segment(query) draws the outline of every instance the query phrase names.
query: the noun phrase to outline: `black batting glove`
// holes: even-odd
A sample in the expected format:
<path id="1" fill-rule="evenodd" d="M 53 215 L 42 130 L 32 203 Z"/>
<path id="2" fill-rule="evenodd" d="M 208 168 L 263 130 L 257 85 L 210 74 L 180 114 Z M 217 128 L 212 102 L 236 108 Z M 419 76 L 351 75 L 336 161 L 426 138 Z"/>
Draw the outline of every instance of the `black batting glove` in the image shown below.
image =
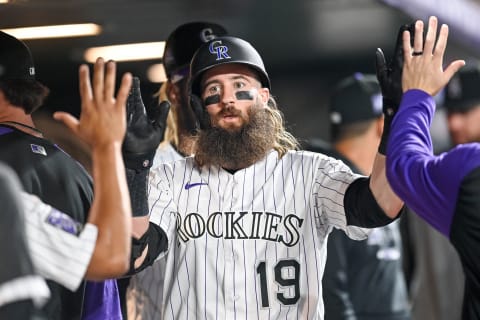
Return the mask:
<path id="1" fill-rule="evenodd" d="M 166 119 L 171 105 L 166 101 L 161 103 L 157 108 L 150 108 L 148 115 L 143 103 L 140 90 L 140 82 L 138 78 L 134 76 L 131 90 L 127 102 L 126 110 L 127 114 L 127 130 L 122 147 L 122 153 L 126 169 L 127 184 L 129 189 L 133 217 L 138 217 L 148 215 L 148 199 L 147 192 L 149 168 L 152 166 L 155 153 L 158 146 L 163 139 L 166 126 Z"/>
<path id="2" fill-rule="evenodd" d="M 399 107 L 403 95 L 402 84 L 403 56 L 403 31 L 409 31 L 411 35 L 411 40 L 413 44 L 414 28 L 414 24 L 401 26 L 397 35 L 396 43 L 392 58 L 387 64 L 382 48 L 376 48 L 376 74 L 381 90 L 383 98 L 384 127 L 381 141 L 379 147 L 379 153 L 385 155 L 386 151 L 391 122 Z"/>
<path id="3" fill-rule="evenodd" d="M 170 106 L 169 102 L 165 101 L 161 103 L 158 107 L 149 109 L 149 114 L 147 114 L 141 95 L 140 88 L 140 82 L 138 78 L 134 77 L 130 94 L 127 100 L 127 129 L 122 148 L 122 153 L 126 168 L 134 170 L 138 172 L 144 170 L 148 169 L 152 166 L 153 160 L 156 150 L 163 139 L 166 126 L 166 121 Z"/>

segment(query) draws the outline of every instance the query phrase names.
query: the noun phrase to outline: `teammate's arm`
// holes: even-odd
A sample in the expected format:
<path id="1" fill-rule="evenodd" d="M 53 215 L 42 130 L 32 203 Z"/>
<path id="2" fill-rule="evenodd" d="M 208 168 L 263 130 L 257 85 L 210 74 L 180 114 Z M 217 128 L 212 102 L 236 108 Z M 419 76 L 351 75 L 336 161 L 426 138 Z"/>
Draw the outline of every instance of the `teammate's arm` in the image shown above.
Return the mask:
<path id="1" fill-rule="evenodd" d="M 91 147 L 93 164 L 94 198 L 89 214 L 89 222 L 98 226 L 98 236 L 94 252 L 85 276 L 90 279 L 110 278 L 122 275 L 128 268 L 130 252 L 131 220 L 131 208 L 121 151 L 122 142 L 126 131 L 126 102 L 133 77 L 129 74 L 124 74 L 116 99 L 114 95 L 115 87 L 116 65 L 112 60 L 106 63 L 99 57 L 94 66 L 94 71 L 91 85 L 88 66 L 82 65 L 79 70 L 80 93 L 82 101 L 82 110 L 79 120 L 66 113 L 54 113 L 55 119 L 62 121 L 72 132 Z"/>
<path id="2" fill-rule="evenodd" d="M 438 20 L 434 17 L 430 17 L 429 24 L 424 47 L 422 43 L 423 21 L 417 21 L 415 32 L 414 51 L 425 51 L 426 55 L 412 55 L 410 51 L 406 49 L 403 82 L 405 92 L 400 109 L 392 126 L 395 130 L 390 138 L 388 151 L 387 172 L 395 190 L 414 211 L 443 234 L 449 236 L 453 212 L 458 206 L 453 206 L 459 193 L 453 190 L 459 190 L 462 181 L 468 181 L 469 174 L 476 174 L 474 170 L 478 165 L 478 146 L 472 144 L 460 146 L 438 157 L 434 157 L 429 129 L 435 109 L 435 103 L 433 98 L 448 82 L 455 73 L 466 63 L 462 60 L 452 61 L 444 71 L 443 66 L 443 57 L 447 42 L 448 34 L 448 28 L 445 24 L 441 26 L 436 45 Z M 405 34 L 404 42 L 408 43 L 409 34 Z M 471 208 L 475 207 L 469 202 Z"/>

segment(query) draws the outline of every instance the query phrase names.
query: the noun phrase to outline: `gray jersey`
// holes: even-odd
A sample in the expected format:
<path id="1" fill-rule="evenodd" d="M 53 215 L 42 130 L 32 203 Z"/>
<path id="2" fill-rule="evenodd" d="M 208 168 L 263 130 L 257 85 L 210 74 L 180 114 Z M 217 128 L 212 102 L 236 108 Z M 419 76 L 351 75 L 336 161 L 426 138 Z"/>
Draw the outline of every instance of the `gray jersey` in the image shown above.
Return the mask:
<path id="1" fill-rule="evenodd" d="M 347 226 L 343 203 L 345 191 L 351 182 L 358 177 L 340 161 L 322 155 L 309 152 L 289 152 L 279 160 L 277 152 L 272 151 L 262 160 L 249 167 L 232 174 L 218 167 L 198 169 L 192 157 L 161 166 L 151 172 L 149 199 L 151 206 L 151 221 L 159 225 L 166 231 L 169 238 L 169 251 L 158 259 L 164 259 L 165 266 L 162 302 L 158 305 L 160 314 L 154 316 L 155 319 L 280 319 L 323 319 L 323 309 L 321 281 L 326 257 L 326 238 L 333 227 L 343 229 L 353 239 L 363 239 L 368 235 L 365 229 Z"/>
<path id="2" fill-rule="evenodd" d="M 96 226 L 88 223 L 84 227 L 67 215 L 44 203 L 38 197 L 26 193 L 22 193 L 22 201 L 26 212 L 25 217 L 27 242 L 31 255 L 33 263 L 38 274 L 46 279 L 52 280 L 64 286 L 70 290 L 75 291 L 79 286 L 85 275 L 86 271 L 94 250 L 98 232 Z"/>

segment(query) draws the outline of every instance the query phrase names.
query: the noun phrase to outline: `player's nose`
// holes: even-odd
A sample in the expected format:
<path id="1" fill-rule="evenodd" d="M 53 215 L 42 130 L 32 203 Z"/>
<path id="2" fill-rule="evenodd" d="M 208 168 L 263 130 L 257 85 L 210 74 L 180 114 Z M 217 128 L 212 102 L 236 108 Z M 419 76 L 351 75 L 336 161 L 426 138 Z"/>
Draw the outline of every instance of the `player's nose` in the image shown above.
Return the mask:
<path id="1" fill-rule="evenodd" d="M 225 86 L 221 94 L 221 100 L 224 105 L 228 105 L 233 103 L 235 100 L 235 92 L 234 88 L 229 86 Z"/>

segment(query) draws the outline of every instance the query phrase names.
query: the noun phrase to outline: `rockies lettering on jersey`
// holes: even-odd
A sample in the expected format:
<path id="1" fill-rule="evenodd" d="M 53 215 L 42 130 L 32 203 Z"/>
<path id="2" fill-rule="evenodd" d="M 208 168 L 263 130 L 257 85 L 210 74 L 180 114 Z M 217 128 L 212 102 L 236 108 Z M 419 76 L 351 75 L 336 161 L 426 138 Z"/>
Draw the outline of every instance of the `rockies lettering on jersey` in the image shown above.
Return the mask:
<path id="1" fill-rule="evenodd" d="M 177 232 L 180 239 L 184 242 L 204 236 L 206 234 L 215 238 L 222 238 L 230 240 L 237 239 L 260 239 L 282 243 L 289 247 L 295 246 L 299 240 L 300 232 L 304 219 L 292 214 L 284 216 L 269 212 L 216 212 L 209 214 L 206 222 L 201 214 L 195 213 L 189 213 L 183 219 L 179 213 L 177 216 Z M 279 229 L 283 229 L 289 237 L 283 237 Z M 250 216 L 250 222 L 244 223 L 246 216 Z"/>

